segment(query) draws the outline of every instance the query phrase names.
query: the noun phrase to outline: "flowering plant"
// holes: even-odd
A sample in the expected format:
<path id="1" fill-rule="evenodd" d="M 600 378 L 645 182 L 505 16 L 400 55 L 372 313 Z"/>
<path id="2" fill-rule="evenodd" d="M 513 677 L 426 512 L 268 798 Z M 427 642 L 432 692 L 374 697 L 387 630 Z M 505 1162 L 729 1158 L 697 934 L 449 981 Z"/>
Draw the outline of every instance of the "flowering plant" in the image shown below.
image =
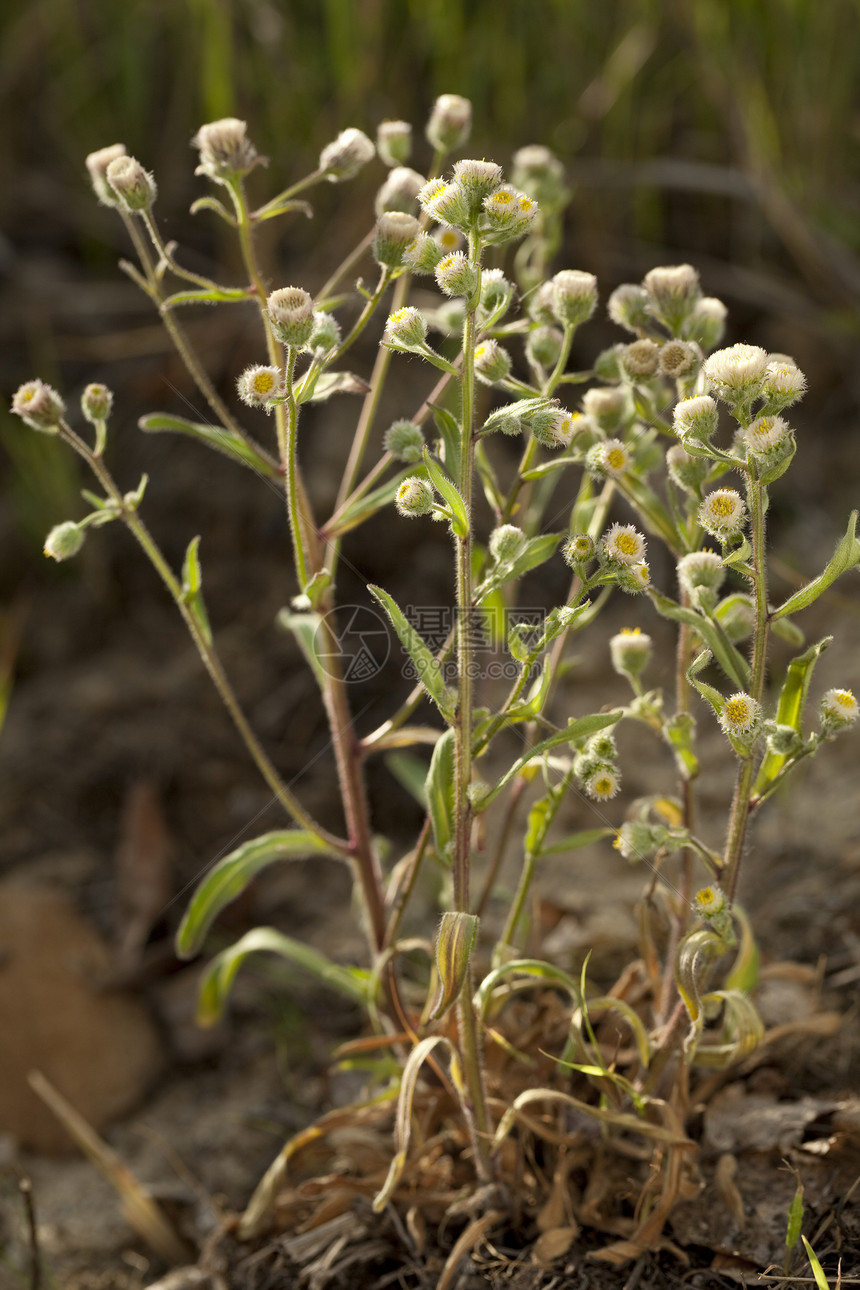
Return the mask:
<path id="1" fill-rule="evenodd" d="M 828 689 L 811 728 L 805 712 L 813 671 L 828 641 L 807 647 L 793 619 L 860 558 L 855 514 L 825 570 L 777 606 L 769 598 L 765 526 L 769 492 L 791 465 L 797 443 L 786 413 L 804 395 L 806 380 L 792 360 L 743 343 L 720 349 L 726 313 L 690 265 L 657 268 L 610 294 L 609 315 L 629 336 L 600 354 L 587 372 L 570 368 L 576 336 L 598 306 L 597 280 L 585 270 L 549 271 L 568 194 L 560 161 L 538 146 L 517 153 L 510 184 L 494 162 L 462 159 L 445 178 L 444 159 L 469 137 L 469 103 L 451 94 L 438 100 L 425 133 L 434 151 L 427 176 L 410 169 L 409 125 L 384 121 L 376 143 L 350 128 L 324 149 L 314 172 L 252 209 L 247 180 L 262 162 L 241 120 L 208 123 L 196 135 L 200 173 L 217 186 L 191 209 L 214 214 L 238 235 L 247 281 L 231 287 L 185 268 L 155 222 L 156 182 L 119 144 L 87 158 L 96 194 L 123 219 L 139 262 L 122 266 L 154 304 L 215 420 L 209 425 L 159 413 L 142 417 L 141 428 L 190 436 L 283 487 L 297 592 L 279 621 L 303 646 L 328 719 L 346 827 L 313 816 L 281 776 L 244 715 L 222 664 L 204 600 L 198 537 L 190 541 L 181 573 L 172 569 L 141 516 L 146 482 L 123 494 L 109 471 L 111 391 L 91 384 L 81 398 L 89 439 L 71 427 L 61 395 L 37 379 L 19 388 L 12 408 L 29 425 L 70 445 L 92 470 L 101 492 L 84 494 L 92 511 L 51 530 L 44 551 L 58 561 L 75 556 L 90 529 L 120 521 L 135 535 L 175 603 L 245 745 L 291 825 L 241 845 L 206 873 L 177 932 L 180 956 L 196 955 L 220 912 L 269 864 L 327 854 L 352 867 L 367 943 L 366 964 L 346 965 L 270 928 L 255 928 L 211 961 L 202 985 L 201 1020 L 219 1016 L 241 963 L 261 950 L 277 954 L 363 1005 L 373 1033 L 352 1052 L 394 1054 L 398 1074 L 383 1096 L 352 1109 L 355 1119 L 394 1116 L 394 1151 L 359 1183 L 377 1208 L 419 1206 L 432 1161 L 448 1159 L 447 1196 L 423 1207 L 458 1214 L 464 1192 L 477 1198 L 476 1238 L 524 1204 L 530 1217 L 541 1214 L 570 1144 L 596 1156 L 589 1116 L 616 1144 L 632 1132 L 646 1142 L 639 1185 L 660 1203 L 621 1219 L 610 1196 L 588 1219 L 615 1234 L 618 1259 L 651 1246 L 697 1167 L 685 1126 L 690 1071 L 737 1062 L 759 1043 L 753 932 L 736 898 L 750 820 L 803 760 L 848 728 L 859 712 L 850 689 Z M 385 508 L 448 525 L 456 611 L 447 636 L 431 645 L 386 589 L 368 588 L 408 661 L 415 684 L 380 727 L 357 739 L 335 593 L 345 535 Z M 533 955 L 528 903 L 543 856 L 611 844 L 652 874 L 640 956 L 605 995 L 590 991 L 583 969 Z M 300 210 L 313 183 L 349 181 L 377 152 L 390 170 L 377 195 L 374 228 L 319 289 L 269 286 L 257 259 L 258 224 Z M 590 712 L 587 694 L 557 688 L 566 644 L 593 623 L 617 589 L 676 627 L 674 705 L 642 683 L 653 654 L 649 634 L 625 629 L 610 640 L 611 666 L 625 684 L 614 707 Z M 183 309 L 205 302 L 253 307 L 260 333 L 260 360 L 235 377 L 239 399 L 272 419 L 253 433 L 219 394 L 179 320 Z M 431 746 L 418 792 L 427 814 L 417 839 L 392 866 L 372 830 L 364 784 L 364 763 L 381 752 Z M 303 406 L 343 391 L 363 396 L 334 511 L 321 523 L 296 456 Z M 737 760 L 724 840 L 705 841 L 696 831 L 697 727 L 717 722 Z M 672 757 L 676 786 L 666 794 L 624 803 L 617 727 L 642 722 Z M 405 361 L 434 378 L 419 406 L 387 428 L 381 457 L 364 473 L 385 382 Z M 568 596 L 536 622 L 527 620 L 520 585 L 536 567 L 560 557 L 571 569 Z M 309 1140 L 301 1135 L 281 1151 L 243 1216 L 239 1231 L 250 1237 L 270 1222 L 288 1168 Z M 439 928 L 404 935 L 410 899 L 431 863 L 443 874 Z M 486 708 L 475 631 L 485 631 L 510 664 L 508 694 Z M 343 370 L 340 363 L 384 309 L 386 319 L 373 368 L 365 380 Z M 569 794 L 593 804 L 601 824 L 552 841 L 552 829 Z M 514 892 L 501 920 L 489 912 L 526 801 Z M 779 634 L 798 650 L 779 685 L 766 687 L 769 642 Z M 546 1140 L 544 1165 L 532 1164 L 526 1201 L 512 1187 L 533 1134 Z M 655 586 L 647 556 L 650 543 L 668 552 L 678 585 Z M 375 262 L 376 284 L 340 291 L 364 257 Z M 549 529 L 550 498 L 563 480 L 565 531 Z M 497 435 L 521 439 L 520 463 L 510 472 Z M 492 852 L 482 851 L 486 816 L 499 815 Z M 297 1195 L 280 1206 L 303 1216 L 313 1202 Z M 423 277 L 442 294 L 409 298 Z M 419 1107 L 423 1142 L 412 1144 Z"/>

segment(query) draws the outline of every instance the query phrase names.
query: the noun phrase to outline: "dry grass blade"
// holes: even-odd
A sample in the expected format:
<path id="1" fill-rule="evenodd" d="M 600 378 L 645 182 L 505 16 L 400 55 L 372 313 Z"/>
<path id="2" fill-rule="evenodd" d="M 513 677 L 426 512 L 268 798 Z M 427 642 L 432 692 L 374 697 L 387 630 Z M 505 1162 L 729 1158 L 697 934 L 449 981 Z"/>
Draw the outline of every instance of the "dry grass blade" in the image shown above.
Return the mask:
<path id="1" fill-rule="evenodd" d="M 472 1221 L 458 1239 L 445 1262 L 436 1290 L 450 1290 L 462 1261 L 490 1229 L 504 1218 L 502 1211 L 490 1210 L 479 1218 Z"/>

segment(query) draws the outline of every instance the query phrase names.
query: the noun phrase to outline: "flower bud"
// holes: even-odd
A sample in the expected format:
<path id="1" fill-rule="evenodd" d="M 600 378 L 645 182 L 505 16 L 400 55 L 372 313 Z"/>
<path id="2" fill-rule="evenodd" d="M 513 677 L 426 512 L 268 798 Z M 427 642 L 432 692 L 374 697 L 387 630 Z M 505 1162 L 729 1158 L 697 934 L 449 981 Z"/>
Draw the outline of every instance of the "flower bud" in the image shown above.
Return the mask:
<path id="1" fill-rule="evenodd" d="M 551 403 L 547 406 L 534 409 L 527 413 L 524 418 L 528 429 L 536 440 L 544 446 L 552 450 L 568 447 L 575 433 L 577 416 Z"/>
<path id="2" fill-rule="evenodd" d="M 622 360 L 627 373 L 634 378 L 651 376 L 656 372 L 661 348 L 651 339 L 642 339 L 627 345 L 623 351 Z"/>
<path id="3" fill-rule="evenodd" d="M 718 409 L 714 400 L 708 394 L 679 401 L 674 409 L 673 427 L 677 435 L 683 440 L 688 438 L 702 442 L 707 442 L 717 429 L 718 419 Z"/>
<path id="4" fill-rule="evenodd" d="M 610 433 L 618 428 L 623 418 L 627 405 L 624 392 L 618 388 L 594 388 L 587 391 L 582 400 L 583 410 L 590 420 L 602 430 Z"/>
<path id="5" fill-rule="evenodd" d="M 393 423 L 385 433 L 383 443 L 385 450 L 401 461 L 411 464 L 417 464 L 422 460 L 425 441 L 421 429 L 411 420 L 400 420 Z"/>
<path id="6" fill-rule="evenodd" d="M 134 157 L 120 155 L 108 164 L 105 174 L 107 183 L 116 196 L 122 209 L 130 213 L 149 210 L 155 201 L 157 191 L 154 179 Z"/>
<path id="7" fill-rule="evenodd" d="M 478 284 L 478 271 L 469 261 L 463 252 L 456 252 L 444 257 L 438 264 L 434 272 L 437 284 L 447 296 L 471 296 Z"/>
<path id="8" fill-rule="evenodd" d="M 319 169 L 330 182 L 339 182 L 353 178 L 375 155 L 374 145 L 364 132 L 352 126 L 341 132 L 336 139 L 324 147 L 319 157 Z"/>
<path id="9" fill-rule="evenodd" d="M 509 375 L 511 368 L 511 359 L 506 350 L 493 339 L 489 339 L 482 342 L 475 348 L 474 363 L 475 376 L 483 383 L 489 385 L 503 380 Z"/>
<path id="10" fill-rule="evenodd" d="M 512 182 L 547 211 L 555 211 L 562 207 L 568 196 L 564 168 L 560 160 L 547 148 L 541 145 L 531 145 L 519 149 L 514 155 L 512 162 Z"/>
<path id="11" fill-rule="evenodd" d="M 454 182 L 460 186 L 467 195 L 472 216 L 476 215 L 485 199 L 496 190 L 501 183 L 502 177 L 501 167 L 496 163 L 484 160 L 465 159 L 457 162 L 453 168 Z"/>
<path id="12" fill-rule="evenodd" d="M 113 161 L 126 155 L 126 149 L 124 144 L 118 143 L 93 152 L 86 157 L 86 164 L 94 191 L 100 202 L 105 206 L 116 207 L 118 203 L 116 195 L 108 183 L 106 176 L 107 167 Z"/>
<path id="13" fill-rule="evenodd" d="M 623 857 L 633 862 L 651 860 L 667 839 L 669 833 L 664 826 L 649 824 L 643 821 L 633 820 L 624 823 L 619 830 L 613 843 L 614 848 L 620 852 Z"/>
<path id="14" fill-rule="evenodd" d="M 281 373 L 276 366 L 254 365 L 247 368 L 237 380 L 237 390 L 240 398 L 247 406 L 261 408 L 271 411 L 275 401 L 283 394 Z"/>
<path id="15" fill-rule="evenodd" d="M 333 314 L 325 310 L 313 310 L 313 329 L 307 343 L 310 350 L 324 354 L 334 350 L 340 342 L 341 336 L 341 329 Z"/>
<path id="16" fill-rule="evenodd" d="M 501 564 L 513 561 L 520 555 L 526 545 L 526 535 L 521 529 L 507 523 L 495 529 L 491 534 L 489 540 L 489 550 L 494 560 Z"/>
<path id="17" fill-rule="evenodd" d="M 247 122 L 234 118 L 226 118 L 202 125 L 190 143 L 199 149 L 200 163 L 194 173 L 207 175 L 216 182 L 225 183 L 249 172 L 260 159 L 252 142 L 247 138 Z"/>
<path id="18" fill-rule="evenodd" d="M 603 764 L 612 764 L 616 762 L 618 757 L 618 751 L 616 741 L 613 735 L 605 730 L 590 737 L 585 746 L 585 756 L 593 758 Z"/>
<path id="19" fill-rule="evenodd" d="M 562 549 L 562 557 L 568 565 L 575 568 L 591 561 L 594 557 L 596 548 L 594 541 L 588 533 L 577 533 L 570 536 L 565 543 Z"/>
<path id="20" fill-rule="evenodd" d="M 468 139 L 471 127 L 472 113 L 472 106 L 469 100 L 458 95 L 446 94 L 439 97 L 434 104 L 426 129 L 426 136 L 432 147 L 443 152 L 449 152 L 461 146 Z"/>
<path id="21" fill-rule="evenodd" d="M 653 645 L 651 637 L 641 631 L 637 629 L 623 629 L 611 638 L 609 643 L 612 666 L 617 673 L 631 677 L 638 677 L 645 668 L 652 657 Z"/>
<path id="22" fill-rule="evenodd" d="M 646 547 L 645 537 L 631 524 L 623 525 L 615 522 L 603 537 L 600 544 L 603 557 L 612 564 L 632 566 L 643 560 Z"/>
<path id="23" fill-rule="evenodd" d="M 466 226 L 470 218 L 469 200 L 464 190 L 459 184 L 447 182 L 440 178 L 435 178 L 428 181 L 419 191 L 418 200 L 425 213 L 433 219 L 443 224 L 458 226 Z"/>
<path id="24" fill-rule="evenodd" d="M 536 289 L 530 292 L 526 298 L 527 312 L 532 321 L 544 325 L 554 325 L 558 322 L 553 307 L 553 286 L 551 280 L 543 283 Z"/>
<path id="25" fill-rule="evenodd" d="M 722 339 L 725 329 L 725 322 L 727 314 L 726 306 L 719 299 L 711 297 L 701 297 L 688 315 L 683 328 L 683 333 L 686 338 L 699 344 L 704 351 L 712 350 Z"/>
<path id="26" fill-rule="evenodd" d="M 562 270 L 550 280 L 551 290 L 551 306 L 555 318 L 565 326 L 576 327 L 591 317 L 597 305 L 597 279 L 593 274 L 580 270 Z"/>
<path id="27" fill-rule="evenodd" d="M 726 700 L 719 717 L 719 724 L 725 733 L 735 738 L 749 739 L 753 736 L 761 718 L 761 705 L 749 695 L 744 692 L 739 692 Z"/>
<path id="28" fill-rule="evenodd" d="M 764 374 L 761 393 L 766 401 L 768 412 L 779 412 L 799 401 L 804 395 L 806 388 L 806 379 L 803 373 L 790 358 L 780 355 L 770 355 Z"/>
<path id="29" fill-rule="evenodd" d="M 376 147 L 379 155 L 387 166 L 396 167 L 405 165 L 411 155 L 412 141 L 412 126 L 403 120 L 383 120 L 377 128 Z"/>
<path id="30" fill-rule="evenodd" d="M 114 397 L 112 391 L 104 385 L 96 383 L 86 385 L 81 398 L 81 407 L 84 418 L 89 422 L 93 424 L 106 421 L 110 415 Z"/>
<path id="31" fill-rule="evenodd" d="M 81 526 L 73 522 L 65 522 L 53 527 L 46 537 L 43 550 L 45 555 L 59 562 L 72 558 L 80 551 L 85 539 L 85 531 Z"/>
<path id="32" fill-rule="evenodd" d="M 13 397 L 11 411 L 23 419 L 31 428 L 46 433 L 56 434 L 65 412 L 65 404 L 57 392 L 50 385 L 37 378 L 20 386 Z"/>
<path id="33" fill-rule="evenodd" d="M 404 517 L 416 517 L 428 514 L 432 511 L 434 503 L 434 492 L 430 484 L 419 476 L 405 478 L 398 488 L 395 499 L 395 504 L 398 511 Z"/>
<path id="34" fill-rule="evenodd" d="M 296 287 L 285 287 L 272 292 L 267 299 L 267 308 L 274 336 L 280 343 L 294 348 L 304 346 L 310 338 L 314 328 L 314 314 L 312 297 L 306 290 Z"/>
<path id="35" fill-rule="evenodd" d="M 646 561 L 638 561 L 629 565 L 621 565 L 617 571 L 617 586 L 627 594 L 638 594 L 647 590 L 650 585 L 650 568 Z"/>
<path id="36" fill-rule="evenodd" d="M 672 379 L 676 379 L 690 373 L 697 361 L 698 355 L 694 347 L 681 341 L 669 341 L 661 348 L 658 365 L 661 373 Z"/>
<path id="37" fill-rule="evenodd" d="M 704 362 L 704 373 L 718 397 L 731 404 L 750 401 L 758 397 L 764 385 L 768 356 L 765 350 L 757 346 L 745 344 L 737 344 L 728 348 L 716 351 Z"/>
<path id="38" fill-rule="evenodd" d="M 719 555 L 711 550 L 703 550 L 687 554 L 679 560 L 677 568 L 679 584 L 690 595 L 700 589 L 705 589 L 717 593 L 725 580 L 726 570 Z"/>
<path id="39" fill-rule="evenodd" d="M 513 298 L 514 292 L 513 284 L 507 280 L 500 269 L 484 270 L 482 275 L 479 320 L 480 325 L 485 326 L 489 320 L 498 321 L 507 311 Z"/>
<path id="40" fill-rule="evenodd" d="M 526 354 L 530 362 L 545 368 L 553 368 L 561 354 L 564 341 L 563 333 L 556 327 L 550 326 L 538 326 L 529 331 L 526 340 Z"/>
<path id="41" fill-rule="evenodd" d="M 419 231 L 418 220 L 413 216 L 398 210 L 382 213 L 377 223 L 373 247 L 374 257 L 380 266 L 395 269 L 402 267 L 404 253 L 407 246 L 414 241 Z"/>
<path id="42" fill-rule="evenodd" d="M 690 456 L 680 444 L 674 444 L 667 451 L 666 460 L 669 476 L 678 487 L 689 492 L 698 492 L 710 472 L 711 464 L 706 457 Z"/>
<path id="43" fill-rule="evenodd" d="M 730 909 L 726 895 L 719 886 L 714 885 L 703 888 L 696 893 L 693 904 L 694 910 L 698 916 L 708 922 L 716 933 L 728 941 L 733 939 Z"/>
<path id="44" fill-rule="evenodd" d="M 825 733 L 829 733 L 852 724 L 858 718 L 858 704 L 851 690 L 847 689 L 830 689 L 825 693 L 820 702 L 819 709 L 819 717 Z"/>
<path id="45" fill-rule="evenodd" d="M 608 314 L 613 322 L 631 332 L 637 333 L 647 329 L 651 322 L 647 310 L 648 296 L 643 288 L 635 284 L 625 283 L 616 288 L 611 294 L 607 303 Z"/>
<path id="46" fill-rule="evenodd" d="M 427 327 L 427 321 L 418 309 L 410 305 L 389 315 L 386 326 L 385 335 L 389 343 L 410 347 L 420 347 L 426 343 Z"/>
<path id="47" fill-rule="evenodd" d="M 437 973 L 439 982 L 437 994 L 430 1013 L 430 1019 L 435 1020 L 443 1016 L 454 1003 L 461 997 L 467 978 L 471 956 L 476 940 L 479 921 L 478 916 L 462 912 L 446 911 L 442 916 L 435 949 Z"/>
<path id="48" fill-rule="evenodd" d="M 801 735 L 792 726 L 775 722 L 767 722 L 763 727 L 767 737 L 768 748 L 779 756 L 789 756 L 795 754 L 802 746 L 803 741 Z"/>
<path id="49" fill-rule="evenodd" d="M 438 262 L 443 257 L 443 253 L 434 237 L 425 232 L 420 232 L 416 238 L 405 247 L 402 257 L 402 265 L 411 273 L 420 275 L 433 273 Z"/>
<path id="50" fill-rule="evenodd" d="M 624 344 L 618 344 L 600 352 L 593 362 L 593 372 L 596 377 L 609 384 L 621 383 L 625 377 L 625 373 L 623 365 L 623 354 L 626 347 Z"/>
<path id="51" fill-rule="evenodd" d="M 740 532 L 746 520 L 746 504 L 737 491 L 729 488 L 715 490 L 706 496 L 698 510 L 698 521 L 709 534 L 722 540 L 726 540 Z"/>
<path id="52" fill-rule="evenodd" d="M 642 284 L 648 298 L 648 312 L 666 326 L 673 335 L 677 333 L 700 297 L 699 277 L 695 269 L 688 263 L 677 266 L 658 267 L 646 274 Z"/>
<path id="53" fill-rule="evenodd" d="M 377 194 L 375 201 L 375 210 L 378 217 L 387 211 L 399 211 L 414 215 L 419 195 L 426 182 L 425 178 L 416 171 L 405 166 L 398 166 L 390 172 Z"/>

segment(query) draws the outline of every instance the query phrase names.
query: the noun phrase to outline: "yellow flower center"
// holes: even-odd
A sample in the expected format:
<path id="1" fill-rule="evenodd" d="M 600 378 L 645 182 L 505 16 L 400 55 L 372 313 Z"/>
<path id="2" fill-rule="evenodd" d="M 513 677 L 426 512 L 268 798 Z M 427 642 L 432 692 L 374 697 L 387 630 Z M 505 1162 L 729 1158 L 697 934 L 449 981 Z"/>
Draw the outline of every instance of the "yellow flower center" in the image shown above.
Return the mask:
<path id="1" fill-rule="evenodd" d="M 714 515 L 723 518 L 730 517 L 736 510 L 734 500 L 728 495 L 724 494 L 720 494 L 713 497 L 711 501 L 711 505 Z"/>
<path id="2" fill-rule="evenodd" d="M 532 209 L 534 205 L 531 199 L 521 195 L 518 202 L 519 210 L 524 214 L 528 214 Z"/>
<path id="3" fill-rule="evenodd" d="M 622 628 L 619 634 L 626 637 L 633 637 L 641 635 L 641 629 L 637 627 L 632 629 L 628 628 Z"/>
<path id="4" fill-rule="evenodd" d="M 853 708 L 855 704 L 855 700 L 853 694 L 850 690 L 837 691 L 834 697 L 836 702 L 840 705 L 847 708 Z"/>
<path id="5" fill-rule="evenodd" d="M 607 454 L 607 461 L 610 467 L 615 470 L 619 470 L 623 468 L 626 463 L 626 454 L 623 449 L 618 448 L 614 448 Z"/>
<path id="6" fill-rule="evenodd" d="M 441 234 L 440 239 L 440 244 L 444 247 L 453 247 L 455 248 L 458 242 L 458 236 L 456 232 L 450 230 Z"/>
<path id="7" fill-rule="evenodd" d="M 620 533 L 616 539 L 616 546 L 619 551 L 627 555 L 634 555 L 638 549 L 638 545 L 636 536 L 628 533 Z"/>
<path id="8" fill-rule="evenodd" d="M 505 206 L 511 204 L 514 199 L 511 193 L 503 190 L 493 194 L 492 200 L 494 205 L 500 205 Z"/>
<path id="9" fill-rule="evenodd" d="M 734 724 L 740 725 L 746 722 L 749 718 L 750 713 L 748 704 L 746 700 L 741 698 L 732 698 L 725 704 L 725 711 L 727 719 Z"/>
<path id="10" fill-rule="evenodd" d="M 261 395 L 269 393 L 274 387 L 275 383 L 273 373 L 266 371 L 261 371 L 256 374 L 253 380 L 253 387 L 256 394 Z"/>

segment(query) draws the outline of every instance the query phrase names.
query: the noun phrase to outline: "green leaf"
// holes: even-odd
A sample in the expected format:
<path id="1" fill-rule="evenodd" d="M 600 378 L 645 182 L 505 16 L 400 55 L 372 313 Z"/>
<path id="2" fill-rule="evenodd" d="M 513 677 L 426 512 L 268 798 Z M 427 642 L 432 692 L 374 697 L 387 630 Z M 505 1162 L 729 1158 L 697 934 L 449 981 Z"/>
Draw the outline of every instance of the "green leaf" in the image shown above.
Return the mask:
<path id="1" fill-rule="evenodd" d="M 699 762 L 694 749 L 695 720 L 690 713 L 679 712 L 666 723 L 666 734 L 674 752 L 679 769 L 686 779 L 691 780 L 699 774 Z"/>
<path id="2" fill-rule="evenodd" d="M 431 405 L 435 424 L 439 432 L 443 449 L 443 459 L 446 470 L 454 478 L 459 478 L 461 465 L 461 453 L 460 446 L 461 432 L 459 424 L 451 412 L 441 406 Z"/>
<path id="3" fill-rule="evenodd" d="M 692 609 L 682 606 L 652 588 L 648 593 L 661 616 L 671 620 L 689 624 L 695 628 L 725 673 L 740 689 L 745 690 L 749 684 L 750 676 L 749 665 L 731 643 L 720 625 Z"/>
<path id="4" fill-rule="evenodd" d="M 788 667 L 777 707 L 775 719 L 779 724 L 789 726 L 796 731 L 798 735 L 802 735 L 802 718 L 807 698 L 812 672 L 821 654 L 829 647 L 834 637 L 826 637 L 791 661 Z M 769 750 L 764 758 L 755 781 L 752 792 L 754 797 L 759 796 L 776 777 L 786 762 L 788 756 Z"/>
<path id="5" fill-rule="evenodd" d="M 541 847 L 540 856 L 559 855 L 591 845 L 615 834 L 616 830 L 606 827 L 579 831 L 568 835 L 562 840 L 547 847 Z"/>
<path id="6" fill-rule="evenodd" d="M 414 665 L 418 678 L 447 721 L 453 722 L 455 714 L 457 695 L 445 682 L 441 665 L 419 634 L 410 624 L 391 596 L 381 588 L 368 583 L 368 589 L 388 615 L 402 645 Z"/>
<path id="7" fill-rule="evenodd" d="M 220 860 L 206 875 L 195 892 L 183 918 L 176 939 L 176 953 L 179 958 L 190 958 L 198 952 L 211 925 L 222 910 L 240 895 L 261 870 L 280 860 L 305 858 L 312 855 L 337 855 L 310 832 L 297 830 L 282 830 L 265 834 L 242 845 Z"/>
<path id="8" fill-rule="evenodd" d="M 478 591 L 479 602 L 483 602 L 489 594 L 544 563 L 553 556 L 563 534 L 557 533 L 540 535 L 528 540 L 519 556 L 513 562 L 497 566 L 489 575 Z"/>
<path id="9" fill-rule="evenodd" d="M 510 708 L 504 714 L 506 724 L 530 720 L 540 713 L 548 696 L 552 675 L 550 666 L 545 662 L 525 701 Z"/>
<path id="10" fill-rule="evenodd" d="M 199 559 L 199 546 L 201 538 L 198 534 L 188 543 L 183 566 L 181 598 L 188 609 L 206 643 L 212 645 L 212 633 L 202 593 L 202 574 Z"/>
<path id="11" fill-rule="evenodd" d="M 316 637 L 319 626 L 322 620 L 320 614 L 313 612 L 295 612 L 287 607 L 278 612 L 276 619 L 277 625 L 294 636 L 306 660 L 310 666 L 321 690 L 325 689 L 326 677 L 320 662 L 316 646 Z"/>
<path id="12" fill-rule="evenodd" d="M 324 568 L 316 571 L 310 580 L 304 588 L 304 593 L 310 602 L 311 607 L 315 609 L 332 583 L 331 570 Z"/>
<path id="13" fill-rule="evenodd" d="M 303 200 L 288 199 L 280 200 L 276 198 L 252 213 L 251 218 L 256 223 L 262 222 L 297 209 L 309 219 L 313 217 L 313 208 L 309 203 Z"/>
<path id="14" fill-rule="evenodd" d="M 469 519 L 464 501 L 456 487 L 443 470 L 433 459 L 425 446 L 424 453 L 424 462 L 430 480 L 435 488 L 450 507 L 452 512 L 452 525 L 454 533 L 461 538 L 465 538 L 469 532 Z"/>
<path id="15" fill-rule="evenodd" d="M 477 935 L 479 920 L 476 915 L 455 911 L 446 911 L 442 916 L 436 943 L 436 964 L 439 977 L 439 991 L 428 1019 L 439 1020 L 459 998 L 466 980 L 472 953 Z"/>
<path id="16" fill-rule="evenodd" d="M 838 545 L 833 557 L 819 576 L 791 596 L 777 609 L 771 615 L 772 621 L 797 612 L 809 606 L 843 573 L 860 564 L 860 543 L 855 534 L 858 516 L 858 511 L 853 511 L 849 519 L 845 534 Z"/>
<path id="17" fill-rule="evenodd" d="M 735 961 L 725 980 L 726 988 L 731 991 L 738 991 L 748 994 L 752 992 L 759 980 L 760 956 L 750 920 L 743 908 L 736 903 L 731 911 L 740 927 L 739 945 Z"/>
<path id="18" fill-rule="evenodd" d="M 691 664 L 687 673 L 687 678 L 700 694 L 710 705 L 719 719 L 726 701 L 724 696 L 717 690 L 708 684 L 698 680 L 697 675 L 711 660 L 712 656 L 710 650 L 703 650 Z"/>
<path id="19" fill-rule="evenodd" d="M 764 471 L 759 477 L 759 482 L 763 485 L 768 485 L 780 478 L 787 470 L 796 452 L 796 442 L 791 435 L 791 444 L 790 448 L 782 458 L 774 465 Z"/>
<path id="20" fill-rule="evenodd" d="M 378 487 L 360 497 L 344 511 L 325 526 L 326 535 L 330 537 L 340 536 L 357 527 L 379 511 L 393 503 L 397 490 L 405 478 L 412 477 L 426 478 L 426 471 L 423 465 L 406 467 Z"/>
<path id="21" fill-rule="evenodd" d="M 515 959 L 502 964 L 492 969 L 480 984 L 474 998 L 475 1009 L 479 1019 L 483 1022 L 488 1014 L 494 991 L 506 976 L 518 974 L 556 982 L 567 990 L 574 1004 L 578 1006 L 581 1000 L 580 988 L 576 980 L 560 968 L 543 960 L 527 959 Z"/>
<path id="22" fill-rule="evenodd" d="M 275 953 L 305 970 L 322 982 L 358 1004 L 366 1005 L 368 989 L 365 973 L 336 964 L 317 950 L 282 934 L 272 928 L 260 927 L 250 931 L 232 946 L 216 956 L 208 966 L 201 983 L 197 1018 L 200 1025 L 205 1027 L 214 1024 L 221 1016 L 238 970 L 249 956 L 261 952 Z"/>
<path id="23" fill-rule="evenodd" d="M 793 1249 L 800 1237 L 804 1211 L 803 1198 L 804 1191 L 802 1183 L 798 1182 L 794 1196 L 789 1207 L 785 1243 L 787 1250 Z"/>
<path id="24" fill-rule="evenodd" d="M 222 288 L 213 288 L 209 289 L 190 290 L 178 292 L 164 299 L 161 304 L 162 310 L 169 310 L 177 306 L 200 303 L 235 303 L 248 302 L 251 297 L 249 290 L 245 288 L 228 289 Z"/>
<path id="25" fill-rule="evenodd" d="M 275 465 L 270 461 L 251 443 L 223 427 L 191 422 L 183 418 L 162 413 L 153 413 L 140 418 L 138 424 L 141 430 L 148 433 L 175 432 L 185 434 L 272 479 L 280 479 L 280 475 Z"/>
<path id="26" fill-rule="evenodd" d="M 413 754 L 397 751 L 386 754 L 384 759 L 386 767 L 394 777 L 419 804 L 426 809 L 428 804 L 426 788 L 427 774 L 426 762 Z"/>
<path id="27" fill-rule="evenodd" d="M 829 1284 L 820 1262 L 805 1235 L 801 1235 L 801 1240 L 803 1243 L 818 1290 L 830 1290 Z"/>
<path id="28" fill-rule="evenodd" d="M 617 710 L 609 713 L 593 714 L 574 720 L 564 729 L 537 744 L 515 762 L 509 769 L 487 792 L 474 809 L 482 812 L 530 762 L 552 748 L 586 738 L 615 724 L 624 713 Z"/>
<path id="29" fill-rule="evenodd" d="M 209 196 L 204 196 L 194 201 L 190 208 L 190 213 L 195 214 L 202 210 L 211 210 L 233 228 L 237 228 L 237 222 L 233 216 L 217 198 Z"/>
<path id="30" fill-rule="evenodd" d="M 425 784 L 426 799 L 432 825 L 437 853 L 443 859 L 449 859 L 454 836 L 455 794 L 455 743 L 453 730 L 448 730 L 441 735 L 434 748 Z"/>

